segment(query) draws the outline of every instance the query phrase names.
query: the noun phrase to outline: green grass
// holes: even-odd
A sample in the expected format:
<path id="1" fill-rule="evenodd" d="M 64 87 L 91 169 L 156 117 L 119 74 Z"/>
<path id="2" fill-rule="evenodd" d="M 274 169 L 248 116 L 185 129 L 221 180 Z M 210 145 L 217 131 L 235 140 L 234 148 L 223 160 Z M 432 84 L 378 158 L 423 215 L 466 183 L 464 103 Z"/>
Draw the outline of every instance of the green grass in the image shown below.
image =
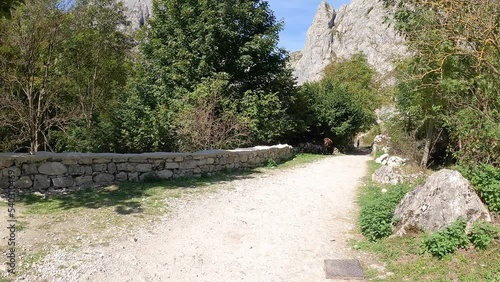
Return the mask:
<path id="1" fill-rule="evenodd" d="M 184 191 L 193 188 L 202 188 L 210 185 L 228 181 L 238 178 L 247 177 L 252 177 L 260 172 L 256 170 L 242 170 L 238 171 L 229 171 L 217 173 L 211 176 L 204 176 L 196 178 L 180 178 L 169 181 L 162 181 L 145 183 L 143 182 L 129 182 L 111 186 L 93 189 L 86 189 L 65 195 L 55 195 L 44 199 L 37 196 L 31 195 L 20 197 L 19 201 L 25 208 L 25 213 L 29 214 L 46 215 L 64 212 L 77 209 L 91 209 L 114 208 L 115 212 L 123 215 L 139 213 L 143 212 L 156 214 L 158 209 L 163 205 L 162 200 L 170 197 L 179 198 Z"/>
<path id="2" fill-rule="evenodd" d="M 179 178 L 167 181 L 153 181 L 148 183 L 140 182 L 129 182 L 102 188 L 90 189 L 86 189 L 65 195 L 57 195 L 45 198 L 41 198 L 33 195 L 29 195 L 20 197 L 18 203 L 22 204 L 25 208 L 25 213 L 29 214 L 46 215 L 63 212 L 76 209 L 98 209 L 102 208 L 113 207 L 118 214 L 126 214 L 141 213 L 145 211 L 151 212 L 163 205 L 161 200 L 170 197 L 179 198 L 183 192 L 191 188 L 200 188 L 207 187 L 214 184 L 225 182 L 240 178 L 251 178 L 260 173 L 265 171 L 261 168 L 256 169 L 251 169 L 227 170 L 210 175 L 212 176 L 204 175 L 201 177 L 183 178 Z M 308 154 L 298 154 L 292 160 L 282 163 L 270 166 L 269 168 L 287 169 L 322 159 L 327 158 L 328 156 Z"/>
<path id="3" fill-rule="evenodd" d="M 308 164 L 309 163 L 327 158 L 331 157 L 333 157 L 328 155 L 308 154 L 298 154 L 291 160 L 280 164 L 276 167 L 286 169 L 296 167 L 302 165 Z"/>
<path id="4" fill-rule="evenodd" d="M 500 240 L 496 240 L 484 251 L 471 248 L 467 250 L 458 250 L 455 254 L 446 256 L 441 260 L 433 257 L 427 253 L 423 253 L 421 248 L 422 234 L 408 236 L 387 238 L 372 242 L 364 238 L 350 241 L 353 248 L 363 252 L 373 254 L 386 265 L 386 270 L 394 275 L 377 278 L 381 274 L 373 269 L 365 269 L 367 279 L 375 281 L 493 281 L 500 281 Z M 364 185 L 359 189 L 358 202 L 361 210 L 368 205 L 380 200 L 381 194 L 381 189 L 385 188 L 389 191 L 401 186 L 375 184 L 369 180 L 369 176 L 365 178 Z M 368 171 L 370 176 L 380 165 L 371 160 Z"/>

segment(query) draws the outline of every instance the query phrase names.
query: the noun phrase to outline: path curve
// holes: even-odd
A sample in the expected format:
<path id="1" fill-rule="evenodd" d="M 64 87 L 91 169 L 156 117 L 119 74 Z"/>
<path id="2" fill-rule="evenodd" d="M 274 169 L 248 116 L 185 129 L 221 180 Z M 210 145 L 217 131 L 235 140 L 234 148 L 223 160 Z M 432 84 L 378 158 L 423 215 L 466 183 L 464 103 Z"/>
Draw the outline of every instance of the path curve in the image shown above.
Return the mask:
<path id="1" fill-rule="evenodd" d="M 61 250 L 49 254 L 42 265 L 37 266 L 40 281 L 228 281 L 326 281 L 323 266 L 324 259 L 353 258 L 346 241 L 355 225 L 356 198 L 356 188 L 366 172 L 366 164 L 369 156 L 348 156 L 331 157 L 292 169 L 284 170 L 228 182 L 234 189 L 226 189 L 214 194 L 206 194 L 191 200 L 177 200 L 175 211 L 150 230 L 143 230 L 126 240 L 113 242 L 107 247 L 88 247 L 73 253 Z"/>

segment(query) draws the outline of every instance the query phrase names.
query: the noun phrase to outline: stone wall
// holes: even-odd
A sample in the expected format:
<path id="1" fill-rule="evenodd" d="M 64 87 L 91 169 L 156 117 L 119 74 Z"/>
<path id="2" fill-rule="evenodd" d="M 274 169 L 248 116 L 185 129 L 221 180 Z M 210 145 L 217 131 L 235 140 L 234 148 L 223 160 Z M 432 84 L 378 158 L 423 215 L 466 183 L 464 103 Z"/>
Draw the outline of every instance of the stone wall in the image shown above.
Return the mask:
<path id="1" fill-rule="evenodd" d="M 84 188 L 103 186 L 126 181 L 141 181 L 149 177 L 168 179 L 179 177 L 199 176 L 226 169 L 249 168 L 261 166 L 269 159 L 277 161 L 290 160 L 293 156 L 292 147 L 287 145 L 277 145 L 272 147 L 262 146 L 242 149 L 203 151 L 192 153 L 164 153 L 120 154 L 56 153 L 41 152 L 34 155 L 25 154 L 5 153 L 0 153 L 0 194 L 5 195 L 7 189 L 14 187 L 22 194 L 30 194 L 36 192 L 47 194 L 63 193 Z"/>

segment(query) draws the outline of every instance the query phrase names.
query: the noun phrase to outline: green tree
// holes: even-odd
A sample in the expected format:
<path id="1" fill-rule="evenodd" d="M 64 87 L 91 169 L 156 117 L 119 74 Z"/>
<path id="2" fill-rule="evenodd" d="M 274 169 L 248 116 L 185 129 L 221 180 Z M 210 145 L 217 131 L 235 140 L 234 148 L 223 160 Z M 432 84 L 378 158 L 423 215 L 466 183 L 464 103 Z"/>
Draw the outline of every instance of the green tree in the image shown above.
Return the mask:
<path id="1" fill-rule="evenodd" d="M 335 84 L 344 86 L 353 96 L 354 99 L 363 105 L 364 109 L 368 112 L 373 112 L 381 106 L 381 100 L 377 93 L 381 87 L 376 80 L 376 71 L 369 65 L 365 54 L 361 53 L 357 53 L 347 60 L 335 60 L 326 67 L 324 73 L 324 77 L 329 80 L 332 80 Z"/>
<path id="2" fill-rule="evenodd" d="M 17 0 L 4 0 L 0 2 L 0 18 L 10 17 L 12 9 L 13 9 L 23 1 Z"/>
<path id="3" fill-rule="evenodd" d="M 333 138 L 336 146 L 345 151 L 352 147 L 353 139 L 357 133 L 370 127 L 375 121 L 374 111 L 380 103 L 377 97 L 377 86 L 375 82 L 375 71 L 369 65 L 364 55 L 358 54 L 349 59 L 334 61 L 326 67 L 324 77 L 320 82 L 307 83 L 302 86 L 297 97 L 302 105 L 302 112 L 300 116 L 307 128 L 301 139 L 308 139 L 319 140 L 325 137 Z"/>
<path id="4" fill-rule="evenodd" d="M 134 97 L 141 99 L 141 104 L 149 109 L 151 113 L 158 113 L 157 108 L 164 108 L 168 113 L 175 113 L 165 131 L 175 131 L 174 124 L 179 124 L 176 119 L 184 119 L 186 115 L 177 116 L 186 107 L 196 106 L 188 103 L 198 100 L 184 98 L 200 92 L 194 91 L 206 82 L 205 87 L 210 87 L 211 79 L 223 76 L 228 85 L 218 98 L 218 104 L 232 104 L 225 107 L 225 111 L 231 109 L 233 114 L 248 118 L 252 129 L 250 139 L 255 142 L 271 143 L 277 141 L 287 132 L 295 128 L 289 116 L 289 109 L 295 94 L 294 82 L 290 70 L 286 67 L 287 54 L 285 50 L 277 48 L 278 36 L 281 26 L 276 20 L 266 1 L 254 0 L 238 1 L 234 0 L 216 1 L 161 0 L 154 3 L 154 17 L 150 19 L 150 27 L 145 32 L 145 37 L 140 47 L 144 57 L 142 64 L 145 69 L 136 80 Z M 176 141 L 161 135 L 152 138 L 172 148 Z M 267 123 L 262 120 L 262 112 L 272 113 Z M 219 118 L 224 114 L 220 111 L 215 111 Z M 249 101 L 257 102 L 266 101 L 259 104 L 249 104 Z M 164 117 L 150 117 L 156 120 Z"/>
<path id="5" fill-rule="evenodd" d="M 65 70 L 61 82 L 76 102 L 79 118 L 63 131 L 53 131 L 54 141 L 58 143 L 57 150 L 85 151 L 100 151 L 112 149 L 102 134 L 102 123 L 109 123 L 114 114 L 113 109 L 116 105 L 116 97 L 123 91 L 130 66 L 128 53 L 132 46 L 131 37 L 122 32 L 122 27 L 128 24 L 126 18 L 123 4 L 112 0 L 91 1 L 87 0 L 78 0 L 68 12 L 69 19 L 64 27 L 65 39 L 61 47 L 61 59 L 60 68 Z"/>
<path id="6" fill-rule="evenodd" d="M 112 108 L 114 98 L 126 82 L 126 53 L 130 46 L 126 38 L 119 30 L 125 23 L 122 5 L 111 0 L 99 1 L 78 1 L 70 8 L 67 1 L 47 0 L 30 0 L 18 6 L 11 18 L 0 20 L 0 63 L 1 67 L 0 80 L 1 107 L 0 116 L 0 134 L 2 150 L 21 150 L 36 152 L 41 148 L 45 150 L 90 150 L 100 143 L 95 134 L 101 132 L 94 124 Z"/>
<path id="7" fill-rule="evenodd" d="M 396 8 L 395 25 L 398 30 L 405 35 L 410 49 L 414 54 L 403 67 L 401 82 L 400 103 L 403 113 L 409 112 L 412 119 L 411 123 L 423 132 L 424 147 L 421 165 L 427 166 L 433 147 L 444 127 L 450 136 L 448 146 L 458 161 L 472 165 L 482 163 L 497 165 L 500 158 L 500 99 L 500 45 L 499 2 L 495 0 L 469 1 L 463 0 L 386 0 L 387 4 Z"/>
<path id="8" fill-rule="evenodd" d="M 37 152 L 41 145 L 44 150 L 49 149 L 47 134 L 50 129 L 64 127 L 72 118 L 71 104 L 65 91 L 59 87 L 57 78 L 61 75 L 58 71 L 60 48 L 64 39 L 62 27 L 67 19 L 66 15 L 58 7 L 58 2 L 54 0 L 33 0 L 19 6 L 13 13 L 11 19 L 0 21 L 0 36 L 2 45 L 0 51 L 0 63 L 2 72 L 0 75 L 1 99 L 0 125 L 5 133 L 9 133 L 18 138 L 14 141 L 5 143 L 15 147 L 3 148 L 4 150 L 21 149 L 20 147 L 27 147 L 30 152 Z M 9 139 L 13 137 L 5 135 L 2 139 Z"/>

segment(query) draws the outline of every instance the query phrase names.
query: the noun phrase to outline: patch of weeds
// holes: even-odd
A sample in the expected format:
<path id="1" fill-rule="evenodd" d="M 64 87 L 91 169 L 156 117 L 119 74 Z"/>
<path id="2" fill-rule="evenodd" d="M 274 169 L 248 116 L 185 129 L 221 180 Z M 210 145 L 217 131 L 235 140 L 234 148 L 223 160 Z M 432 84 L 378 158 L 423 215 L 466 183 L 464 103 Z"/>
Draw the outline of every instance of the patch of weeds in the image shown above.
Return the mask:
<path id="1" fill-rule="evenodd" d="M 500 228 L 490 223 L 486 222 L 475 222 L 472 227 L 468 235 L 472 244 L 477 248 L 481 250 L 486 250 L 492 241 L 500 236 Z"/>
<path id="2" fill-rule="evenodd" d="M 282 169 L 292 168 L 300 165 L 304 165 L 310 163 L 327 158 L 332 156 L 313 154 L 309 154 L 301 153 L 296 155 L 293 159 L 278 165 L 278 168 L 284 168 Z"/>
<path id="3" fill-rule="evenodd" d="M 478 192 L 480 196 L 488 206 L 488 209 L 493 212 L 500 213 L 500 169 L 492 165 L 481 164 L 474 167 L 459 166 L 458 169 L 472 184 Z"/>
<path id="4" fill-rule="evenodd" d="M 360 217 L 359 222 L 362 234 L 371 241 L 375 241 L 387 237 L 392 234 L 393 216 L 396 207 L 402 199 L 411 189 L 411 185 L 401 184 L 386 187 L 387 192 L 382 192 L 379 186 L 373 184 L 364 187 L 362 192 L 359 197 L 360 213 Z"/>
<path id="5" fill-rule="evenodd" d="M 37 250 L 39 251 L 35 251 L 29 254 L 26 254 L 23 260 L 23 268 L 25 268 L 29 269 L 31 267 L 35 264 L 42 261 L 48 254 L 49 252 L 45 250 Z"/>
<path id="6" fill-rule="evenodd" d="M 460 219 L 441 230 L 424 236 L 422 242 L 423 250 L 440 259 L 447 255 L 455 253 L 458 248 L 466 249 L 472 243 L 478 250 L 486 250 L 490 244 L 499 234 L 499 228 L 490 223 L 484 222 L 475 222 L 468 235 L 466 232 L 467 221 L 464 219 Z"/>
<path id="7" fill-rule="evenodd" d="M 265 166 L 268 168 L 274 168 L 278 166 L 278 164 L 274 159 L 270 158 L 268 159 L 267 160 Z"/>
<path id="8" fill-rule="evenodd" d="M 463 219 L 460 219 L 455 222 L 449 225 L 443 229 L 439 231 L 429 234 L 425 235 L 422 241 L 422 246 L 425 252 L 428 252 L 434 256 L 440 259 L 447 255 L 452 254 L 459 248 L 466 248 L 470 245 L 470 241 L 465 232 L 467 221 Z"/>
<path id="9" fill-rule="evenodd" d="M 28 222 L 24 221 L 22 221 L 18 220 L 16 224 L 16 231 L 22 231 L 26 229 L 28 225 Z"/>

